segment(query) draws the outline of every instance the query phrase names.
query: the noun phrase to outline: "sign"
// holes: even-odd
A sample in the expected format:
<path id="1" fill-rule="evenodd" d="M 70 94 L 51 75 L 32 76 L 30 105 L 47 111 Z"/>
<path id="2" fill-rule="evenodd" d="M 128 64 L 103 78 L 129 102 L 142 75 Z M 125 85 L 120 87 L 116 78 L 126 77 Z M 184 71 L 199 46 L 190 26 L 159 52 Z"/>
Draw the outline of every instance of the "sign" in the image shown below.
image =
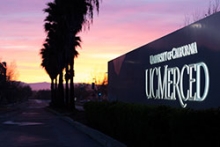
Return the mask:
<path id="1" fill-rule="evenodd" d="M 199 109 L 214 108 L 220 107 L 220 37 L 220 12 L 219 12 L 212 15 L 183 28 L 136 49 L 108 62 L 108 96 L 109 100 L 116 101 L 114 100 L 134 103 L 138 103 L 152 105 L 167 105 L 175 107 Z"/>
<path id="2" fill-rule="evenodd" d="M 208 94 L 209 88 L 209 73 L 207 65 L 204 62 L 192 63 L 188 65 L 186 63 L 182 68 L 176 67 L 168 67 L 168 65 L 164 65 L 163 69 L 161 66 L 148 69 L 146 69 L 145 77 L 146 81 L 146 95 L 148 99 L 154 98 L 152 99 L 169 100 L 179 100 L 181 106 L 184 108 L 187 106 L 187 101 L 195 101 L 200 102 L 205 100 Z M 181 58 L 188 56 L 193 55 L 198 53 L 197 46 L 196 42 L 189 44 L 181 47 L 175 48 L 168 52 L 167 51 L 159 54 L 150 56 L 150 64 L 154 64 L 162 62 L 165 62 L 169 60 Z M 201 76 L 202 72 L 205 74 L 204 79 L 205 83 L 204 87 L 201 87 Z M 184 82 L 185 78 L 188 82 L 187 83 L 188 86 L 184 86 Z M 197 88 L 193 89 L 193 84 Z M 187 91 L 186 95 L 183 91 Z M 162 76 L 162 69 L 164 74 Z M 200 90 L 203 89 L 203 91 Z"/>

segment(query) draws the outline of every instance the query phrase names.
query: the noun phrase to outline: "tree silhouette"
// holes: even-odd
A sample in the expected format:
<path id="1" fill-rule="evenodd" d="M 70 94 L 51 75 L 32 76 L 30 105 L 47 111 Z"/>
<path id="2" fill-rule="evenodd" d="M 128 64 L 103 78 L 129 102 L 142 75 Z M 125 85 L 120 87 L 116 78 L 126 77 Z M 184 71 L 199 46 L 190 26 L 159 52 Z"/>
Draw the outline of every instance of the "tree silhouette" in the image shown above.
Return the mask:
<path id="1" fill-rule="evenodd" d="M 40 53 L 42 56 L 42 61 L 41 66 L 44 67 L 51 80 L 51 105 L 56 106 L 54 105 L 58 104 L 58 103 L 56 99 L 56 93 L 57 87 L 56 89 L 57 85 L 56 87 L 57 84 L 56 79 L 59 73 L 58 61 L 58 57 L 56 56 L 58 56 L 54 49 L 51 48 L 49 44 L 45 43 L 44 46 L 44 48 L 42 48 Z"/>
<path id="2" fill-rule="evenodd" d="M 191 14 L 187 15 L 185 15 L 184 22 L 184 26 L 186 26 L 190 24 L 206 17 L 216 13 L 220 11 L 220 0 L 210 0 L 209 3 L 210 4 L 206 7 L 208 8 L 203 11 L 195 11 Z"/>
<path id="3" fill-rule="evenodd" d="M 52 85 L 54 80 L 59 74 L 58 98 L 61 105 L 67 102 L 68 107 L 75 110 L 74 91 L 74 83 L 73 79 L 74 75 L 74 58 L 78 56 L 78 52 L 76 49 L 77 46 L 80 46 L 81 39 L 76 35 L 83 30 L 81 29 L 84 27 L 89 29 L 90 25 L 93 20 L 93 12 L 95 7 L 98 13 L 99 9 L 99 0 L 54 0 L 54 2 L 47 3 L 47 8 L 43 10 L 48 14 L 45 19 L 45 23 L 44 27 L 47 34 L 47 37 L 45 41 L 44 46 L 40 53 L 42 57 L 42 62 L 41 64 L 49 75 L 50 76 Z M 64 100 L 63 81 L 63 72 L 64 68 L 66 73 L 65 75 L 66 85 L 66 100 Z M 69 95 L 68 88 L 68 81 L 70 81 L 70 93 Z M 52 92 L 54 90 L 51 88 Z"/>
<path id="4" fill-rule="evenodd" d="M 30 87 L 26 84 L 19 82 L 18 82 L 15 80 L 17 72 L 16 73 L 16 69 L 15 62 L 12 62 L 9 66 L 5 63 L 7 62 L 1 62 L 0 60 L 0 106 L 18 102 L 26 101 L 32 94 L 32 91 Z"/>

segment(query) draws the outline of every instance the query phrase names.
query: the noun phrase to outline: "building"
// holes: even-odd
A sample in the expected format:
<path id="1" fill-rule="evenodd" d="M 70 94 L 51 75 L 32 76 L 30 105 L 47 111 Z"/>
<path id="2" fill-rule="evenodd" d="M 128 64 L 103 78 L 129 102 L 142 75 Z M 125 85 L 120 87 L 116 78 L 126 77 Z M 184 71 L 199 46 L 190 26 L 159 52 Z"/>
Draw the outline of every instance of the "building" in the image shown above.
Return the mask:
<path id="1" fill-rule="evenodd" d="M 6 81 L 6 68 L 7 70 L 6 66 L 6 62 L 0 62 L 0 83 Z"/>

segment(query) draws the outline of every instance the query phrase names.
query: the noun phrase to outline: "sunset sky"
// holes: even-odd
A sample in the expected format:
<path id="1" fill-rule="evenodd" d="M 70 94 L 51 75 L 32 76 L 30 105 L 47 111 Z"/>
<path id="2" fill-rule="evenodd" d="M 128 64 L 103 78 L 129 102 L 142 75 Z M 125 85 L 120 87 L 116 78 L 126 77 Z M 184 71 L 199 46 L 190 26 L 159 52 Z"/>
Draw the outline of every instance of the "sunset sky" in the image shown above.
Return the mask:
<path id="1" fill-rule="evenodd" d="M 75 82 L 90 82 L 95 78 L 97 80 L 101 80 L 100 76 L 104 76 L 107 72 L 107 62 L 134 49 L 166 35 L 184 26 L 185 16 L 193 15 L 196 12 L 201 12 L 207 9 L 209 4 L 209 0 L 119 0 L 102 0 L 99 14 L 95 13 L 93 23 L 89 29 L 78 34 L 82 39 L 81 48 L 77 48 L 80 54 L 75 60 Z M 5 61 L 9 64 L 13 62 L 16 63 L 16 70 L 19 74 L 17 80 L 28 83 L 41 82 L 51 82 L 49 77 L 41 66 L 41 57 L 39 53 L 46 36 L 46 34 L 43 27 L 45 18 L 47 14 L 42 11 L 46 7 L 46 3 L 53 0 L 0 0 L 0 61 Z"/>

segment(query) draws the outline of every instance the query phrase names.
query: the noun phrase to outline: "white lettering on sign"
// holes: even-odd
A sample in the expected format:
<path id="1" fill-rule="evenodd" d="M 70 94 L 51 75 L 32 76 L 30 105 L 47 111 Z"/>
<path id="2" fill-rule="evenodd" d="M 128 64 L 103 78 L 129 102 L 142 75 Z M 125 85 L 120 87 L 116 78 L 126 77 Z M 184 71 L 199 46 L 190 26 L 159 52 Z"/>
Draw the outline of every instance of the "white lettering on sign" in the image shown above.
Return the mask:
<path id="1" fill-rule="evenodd" d="M 145 74 L 146 82 L 145 87 L 146 95 L 148 99 L 172 100 L 178 100 L 181 106 L 184 108 L 187 106 L 187 101 L 193 101 L 200 102 L 205 100 L 208 94 L 210 81 L 209 75 L 209 71 L 207 66 L 204 62 L 192 63 L 194 64 L 185 65 L 181 68 L 177 67 L 168 67 L 168 65 L 164 66 L 163 70 L 159 67 L 155 67 L 148 69 L 146 69 Z M 170 51 L 163 52 L 155 55 L 151 55 L 149 59 L 150 59 L 150 65 L 163 62 L 188 56 L 193 55 L 198 53 L 197 44 L 198 43 L 194 42 L 180 47 L 174 48 Z"/>
<path id="2" fill-rule="evenodd" d="M 150 58 L 150 64 L 154 64 L 163 62 L 174 59 L 185 57 L 191 55 L 196 54 L 198 53 L 197 46 L 196 42 L 193 42 L 193 43 L 186 45 L 176 48 L 174 48 L 170 51 L 168 51 L 155 55 L 151 55 Z"/>
<path id="3" fill-rule="evenodd" d="M 209 73 L 207 65 L 203 62 L 198 62 L 200 63 L 189 64 L 191 65 L 185 65 L 180 69 L 177 67 L 173 67 L 169 68 L 168 65 L 164 65 L 163 76 L 162 74 L 161 67 L 156 67 L 148 69 L 146 69 L 145 73 L 146 79 L 146 83 L 145 87 L 146 95 L 149 99 L 178 100 L 184 109 L 187 105 L 187 101 L 195 101 L 200 102 L 205 100 L 208 94 L 210 81 L 209 80 Z M 188 87 L 186 84 L 184 87 L 184 81 L 186 81 L 187 79 Z M 204 87 L 202 87 L 201 80 L 205 81 L 204 82 Z M 204 74 L 204 78 L 201 77 L 202 71 Z M 195 87 L 197 88 L 192 88 Z"/>

